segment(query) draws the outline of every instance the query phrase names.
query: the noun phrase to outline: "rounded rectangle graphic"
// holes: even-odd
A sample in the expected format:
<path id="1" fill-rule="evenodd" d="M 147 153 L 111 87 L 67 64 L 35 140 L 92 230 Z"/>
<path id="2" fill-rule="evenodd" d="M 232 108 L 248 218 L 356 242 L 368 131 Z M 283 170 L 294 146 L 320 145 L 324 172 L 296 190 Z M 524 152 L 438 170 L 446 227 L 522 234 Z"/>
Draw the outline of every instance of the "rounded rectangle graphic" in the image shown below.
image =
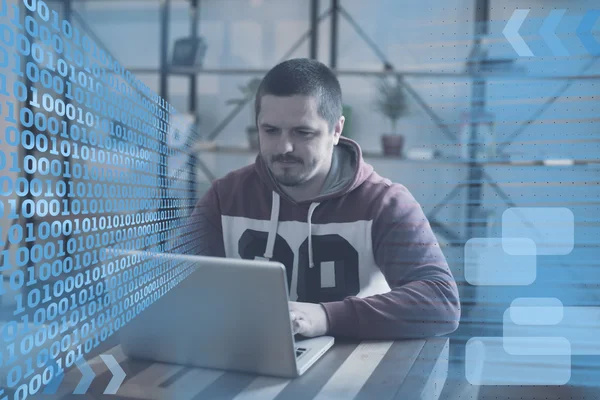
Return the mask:
<path id="1" fill-rule="evenodd" d="M 572 355 L 600 355 L 600 307 L 583 307 L 569 306 L 562 309 L 563 316 L 559 323 L 550 325 L 522 324 L 518 324 L 513 321 L 509 308 L 504 312 L 503 319 L 503 334 L 504 338 L 511 337 L 522 337 L 526 336 L 537 337 L 560 337 L 565 338 L 569 341 Z M 531 322 L 536 322 L 533 318 Z"/>
<path id="2" fill-rule="evenodd" d="M 514 245 L 522 249 L 522 253 L 529 254 L 512 255 L 505 252 L 502 238 L 471 238 L 465 245 L 464 251 L 465 273 L 465 278 L 471 285 L 503 285 L 507 286 L 528 285 L 534 282 L 536 278 L 536 269 L 537 263 L 535 251 L 535 243 L 527 238 L 510 240 Z"/>
<path id="3" fill-rule="evenodd" d="M 573 250 L 574 244 L 574 217 L 573 213 L 569 208 L 563 207 L 515 207 L 505 210 L 502 216 L 502 235 L 503 239 L 507 240 L 511 238 L 528 238 L 534 241 L 536 245 L 538 255 L 564 255 L 568 254 Z M 520 250 L 527 251 L 529 250 L 509 245 L 504 249 L 507 253 L 515 255 L 523 254 Z"/>
<path id="4" fill-rule="evenodd" d="M 504 337 L 473 337 L 466 343 L 465 364 L 465 375 L 468 381 L 474 385 L 563 385 L 569 382 L 571 375 L 571 356 L 566 354 L 556 355 L 513 355 L 506 352 L 504 348 Z"/>
<path id="5" fill-rule="evenodd" d="M 518 298 L 513 300 L 509 309 L 511 319 L 515 324 L 524 325 L 555 325 L 561 322 L 563 318 L 563 303 L 557 298 Z"/>

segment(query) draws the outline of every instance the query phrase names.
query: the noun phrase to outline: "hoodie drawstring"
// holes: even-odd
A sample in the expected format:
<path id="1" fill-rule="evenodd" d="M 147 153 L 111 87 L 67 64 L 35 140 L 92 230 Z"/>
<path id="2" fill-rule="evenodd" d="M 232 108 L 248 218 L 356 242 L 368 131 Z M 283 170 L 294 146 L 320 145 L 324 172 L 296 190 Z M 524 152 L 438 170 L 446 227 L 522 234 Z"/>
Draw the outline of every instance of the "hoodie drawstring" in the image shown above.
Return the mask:
<path id="1" fill-rule="evenodd" d="M 264 259 L 265 258 L 270 260 L 273 256 L 273 253 L 277 231 L 278 221 L 279 217 L 280 201 L 280 196 L 273 190 L 272 206 L 267 243 L 264 255 Z"/>
<path id="2" fill-rule="evenodd" d="M 308 222 L 308 241 L 309 263 L 309 268 L 313 268 L 314 266 L 313 256 L 312 239 L 312 223 L 311 221 L 314 210 L 318 207 L 320 203 L 312 203 L 309 208 L 307 220 Z"/>
<path id="3" fill-rule="evenodd" d="M 264 256 L 265 259 L 269 260 L 273 257 L 273 253 L 277 231 L 280 206 L 280 197 L 274 190 L 272 193 L 272 204 L 271 215 L 269 223 L 268 236 Z M 308 225 L 308 241 L 309 263 L 309 268 L 313 268 L 314 266 L 312 242 L 312 216 L 315 210 L 321 203 L 312 203 L 309 208 L 307 219 Z"/>

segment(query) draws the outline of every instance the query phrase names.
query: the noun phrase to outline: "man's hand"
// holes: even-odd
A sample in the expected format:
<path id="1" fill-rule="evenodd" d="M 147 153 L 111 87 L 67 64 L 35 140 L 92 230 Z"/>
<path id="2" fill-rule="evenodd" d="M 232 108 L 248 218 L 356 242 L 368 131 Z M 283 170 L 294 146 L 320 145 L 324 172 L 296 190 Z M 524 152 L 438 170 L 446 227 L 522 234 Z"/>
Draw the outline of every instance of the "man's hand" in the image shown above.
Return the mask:
<path id="1" fill-rule="evenodd" d="M 290 301 L 289 304 L 290 316 L 292 323 L 294 334 L 300 334 L 306 337 L 311 337 L 322 336 L 327 334 L 329 328 L 326 314 L 323 306 L 319 304 L 306 303 L 302 302 L 294 302 Z"/>

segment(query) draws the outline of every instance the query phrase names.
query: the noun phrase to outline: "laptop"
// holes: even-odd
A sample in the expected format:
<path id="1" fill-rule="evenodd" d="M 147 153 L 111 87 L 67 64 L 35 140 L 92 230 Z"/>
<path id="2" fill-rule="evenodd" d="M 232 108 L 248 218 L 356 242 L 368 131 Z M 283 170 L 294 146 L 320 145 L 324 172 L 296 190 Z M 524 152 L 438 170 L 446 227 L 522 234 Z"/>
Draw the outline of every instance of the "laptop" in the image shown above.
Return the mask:
<path id="1" fill-rule="evenodd" d="M 154 258 L 164 261 L 174 270 L 178 264 L 192 266 L 190 275 L 166 293 L 119 330 L 123 352 L 129 357 L 196 367 L 245 372 L 255 374 L 291 378 L 300 376 L 322 356 L 334 343 L 334 337 L 326 336 L 296 340 L 293 334 L 288 304 L 288 291 L 285 267 L 278 262 L 128 251 L 124 254 L 135 255 L 143 259 Z"/>

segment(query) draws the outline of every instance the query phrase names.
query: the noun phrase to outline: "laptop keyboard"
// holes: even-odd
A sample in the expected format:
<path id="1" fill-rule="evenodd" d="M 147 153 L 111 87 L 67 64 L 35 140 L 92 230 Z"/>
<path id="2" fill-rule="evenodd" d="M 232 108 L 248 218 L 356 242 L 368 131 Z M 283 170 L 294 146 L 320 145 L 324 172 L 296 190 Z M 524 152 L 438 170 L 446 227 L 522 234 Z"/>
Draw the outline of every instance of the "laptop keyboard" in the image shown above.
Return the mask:
<path id="1" fill-rule="evenodd" d="M 306 348 L 302 348 L 298 347 L 299 348 L 295 348 L 295 350 L 296 358 L 297 358 L 306 352 L 307 350 Z"/>

